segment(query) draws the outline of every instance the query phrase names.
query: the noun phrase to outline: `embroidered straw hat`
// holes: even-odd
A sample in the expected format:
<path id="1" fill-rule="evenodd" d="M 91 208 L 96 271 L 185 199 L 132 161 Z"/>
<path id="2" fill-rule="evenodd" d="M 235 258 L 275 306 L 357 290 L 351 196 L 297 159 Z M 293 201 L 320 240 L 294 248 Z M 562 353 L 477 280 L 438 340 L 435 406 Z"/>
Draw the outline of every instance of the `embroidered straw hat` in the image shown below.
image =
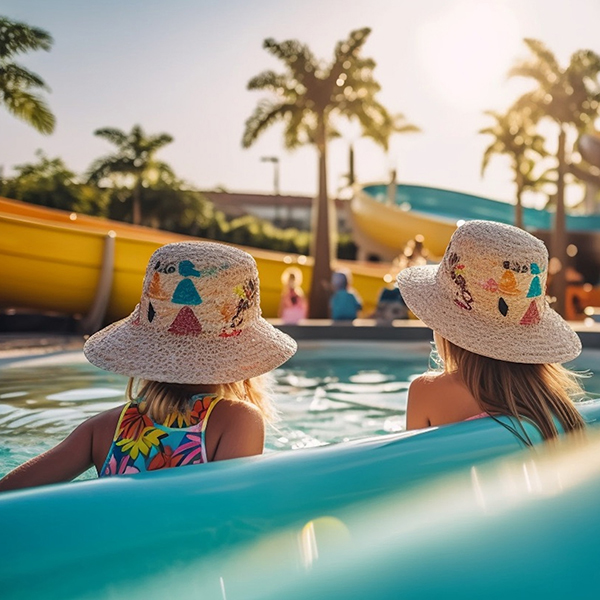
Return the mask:
<path id="1" fill-rule="evenodd" d="M 151 257 L 146 270 L 140 302 L 130 316 L 109 326 L 90 337 L 84 346 L 84 353 L 91 363 L 106 370 L 132 377 L 161 382 L 187 384 L 217 384 L 234 382 L 261 375 L 281 365 L 295 353 L 297 347 L 294 340 L 269 324 L 261 315 L 257 266 L 252 256 L 236 248 L 212 242 L 180 242 L 161 247 Z"/>
<path id="2" fill-rule="evenodd" d="M 549 306 L 545 296 L 548 261 L 548 254 L 543 242 L 519 228 L 488 221 L 470 221 L 458 228 L 453 235 L 440 265 L 407 268 L 397 276 L 397 284 L 408 307 L 427 325 L 454 344 L 471 352 L 499 360 L 521 363 L 561 363 L 574 359 L 581 352 L 581 343 L 577 335 L 561 317 Z"/>

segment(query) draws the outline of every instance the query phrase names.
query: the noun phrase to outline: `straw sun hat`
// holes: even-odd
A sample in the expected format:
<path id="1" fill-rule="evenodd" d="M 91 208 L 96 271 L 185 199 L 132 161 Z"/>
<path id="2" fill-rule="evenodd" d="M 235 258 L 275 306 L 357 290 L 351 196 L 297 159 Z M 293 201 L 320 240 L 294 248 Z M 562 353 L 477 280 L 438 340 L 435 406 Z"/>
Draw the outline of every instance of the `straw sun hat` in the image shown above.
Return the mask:
<path id="1" fill-rule="evenodd" d="M 239 381 L 263 374 L 281 365 L 295 353 L 297 347 L 294 340 L 271 325 L 261 316 L 257 265 L 251 255 L 236 248 L 211 242 L 180 242 L 161 247 L 151 257 L 146 270 L 140 302 L 130 316 L 109 326 L 90 337 L 84 347 L 84 353 L 91 363 L 106 370 L 147 380 L 183 384 L 218 384 Z"/>
<path id="2" fill-rule="evenodd" d="M 480 355 L 504 361 L 522 363 L 562 363 L 574 359 L 581 352 L 581 343 L 577 335 L 569 326 L 548 304 L 545 294 L 548 265 L 548 254 L 543 242 L 519 228 L 488 221 L 470 221 L 458 228 L 453 235 L 440 265 L 407 268 L 397 276 L 397 284 L 408 307 L 428 326 L 455 345 Z"/>

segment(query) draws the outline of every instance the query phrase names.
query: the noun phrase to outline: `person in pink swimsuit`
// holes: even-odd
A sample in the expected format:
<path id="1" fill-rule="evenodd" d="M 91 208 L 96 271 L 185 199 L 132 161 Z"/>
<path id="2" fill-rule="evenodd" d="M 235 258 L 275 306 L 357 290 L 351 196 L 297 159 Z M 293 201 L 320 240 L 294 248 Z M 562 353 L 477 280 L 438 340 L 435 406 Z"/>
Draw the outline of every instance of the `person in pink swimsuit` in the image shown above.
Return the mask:
<path id="1" fill-rule="evenodd" d="M 452 237 L 440 265 L 411 267 L 400 272 L 396 282 L 410 311 L 433 329 L 435 346 L 442 366 L 441 372 L 425 373 L 410 384 L 407 407 L 407 429 L 415 429 L 501 415 L 511 416 L 518 424 L 524 418 L 536 425 L 545 441 L 555 437 L 560 433 L 585 429 L 584 422 L 572 401 L 583 394 L 578 377 L 561 364 L 579 356 L 581 343 L 576 333 L 549 305 L 545 295 L 549 253 L 542 242 L 520 228 L 487 221 L 471 221 L 459 227 Z"/>
<path id="2" fill-rule="evenodd" d="M 302 288 L 302 273 L 298 267 L 289 267 L 282 273 L 282 291 L 278 314 L 284 324 L 297 324 L 307 317 L 308 307 L 306 298 Z"/>
<path id="3" fill-rule="evenodd" d="M 88 419 L 56 447 L 20 466 L 0 480 L 0 491 L 69 481 L 94 465 L 100 477 L 126 475 L 260 454 L 263 450 L 265 424 L 274 418 L 275 412 L 266 390 L 265 375 L 292 356 L 297 349 L 294 340 L 273 327 L 261 315 L 257 266 L 252 256 L 236 248 L 209 242 L 182 242 L 163 246 L 152 255 L 147 268 L 140 302 L 130 316 L 105 328 L 88 339 L 83 351 L 91 363 L 103 369 L 128 376 L 127 403 Z"/>

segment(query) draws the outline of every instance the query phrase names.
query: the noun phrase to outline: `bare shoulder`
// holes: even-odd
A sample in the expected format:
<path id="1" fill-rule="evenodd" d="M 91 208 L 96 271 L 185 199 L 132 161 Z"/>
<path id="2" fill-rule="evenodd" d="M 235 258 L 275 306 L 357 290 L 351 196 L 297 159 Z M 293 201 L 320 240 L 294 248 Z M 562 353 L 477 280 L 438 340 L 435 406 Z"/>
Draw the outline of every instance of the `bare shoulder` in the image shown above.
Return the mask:
<path id="1" fill-rule="evenodd" d="M 433 372 L 427 372 L 414 379 L 411 383 L 409 388 L 411 392 L 426 396 L 433 394 L 437 395 L 439 391 L 449 385 L 449 375 L 445 373 Z"/>
<path id="2" fill-rule="evenodd" d="M 264 428 L 264 420 L 260 409 L 253 404 L 240 400 L 234 400 L 223 398 L 214 407 L 210 418 L 212 426 L 216 423 L 222 423 L 228 426 L 235 424 L 242 424 L 246 426 L 259 426 Z"/>
<path id="3" fill-rule="evenodd" d="M 263 416 L 259 408 L 247 402 L 238 400 L 222 399 L 214 407 L 208 422 L 206 431 L 207 439 L 207 453 L 210 460 L 221 460 L 261 454 L 263 450 L 265 431 L 265 424 Z"/>
<path id="4" fill-rule="evenodd" d="M 88 419 L 85 423 L 93 427 L 100 427 L 107 424 L 113 425 L 115 427 L 118 420 L 125 406 L 126 405 L 121 405 L 102 412 Z"/>
<path id="5" fill-rule="evenodd" d="M 437 416 L 440 410 L 440 406 L 445 402 L 451 389 L 452 385 L 453 374 L 441 373 L 425 373 L 412 381 L 410 385 L 408 393 L 407 412 L 407 429 L 417 429 L 427 427 L 433 424 L 437 421 Z"/>

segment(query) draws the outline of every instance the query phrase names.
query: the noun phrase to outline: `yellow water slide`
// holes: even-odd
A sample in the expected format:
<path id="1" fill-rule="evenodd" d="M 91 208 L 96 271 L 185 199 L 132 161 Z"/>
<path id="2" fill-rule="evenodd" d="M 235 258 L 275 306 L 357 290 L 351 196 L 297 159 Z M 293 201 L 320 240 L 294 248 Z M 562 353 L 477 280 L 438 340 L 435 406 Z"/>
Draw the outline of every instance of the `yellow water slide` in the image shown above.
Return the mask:
<path id="1" fill-rule="evenodd" d="M 144 273 L 148 259 L 157 248 L 167 243 L 195 239 L 190 237 L 109 220 L 41 207 L 13 200 L 0 199 L 0 307 L 23 308 L 61 313 L 85 315 L 89 313 L 98 297 L 99 288 L 109 283 L 111 293 L 107 296 L 106 318 L 111 321 L 128 315 L 139 300 Z M 303 271 L 305 291 L 311 287 L 312 259 L 302 256 L 265 251 L 252 248 L 243 248 L 253 255 L 257 262 L 261 281 L 261 304 L 265 317 L 276 317 L 281 291 L 281 274 L 292 263 Z M 338 266 L 349 269 L 353 274 L 354 286 L 363 298 L 365 315 L 374 310 L 386 270 L 385 266 L 339 261 Z M 110 268 L 107 274 L 107 256 L 110 256 Z"/>
<path id="2" fill-rule="evenodd" d="M 392 203 L 386 203 L 366 193 L 362 190 L 357 190 L 350 204 L 350 215 L 357 244 L 368 253 L 377 254 L 386 260 L 391 260 L 400 254 L 409 240 L 413 239 L 417 235 L 422 235 L 425 240 L 425 244 L 432 257 L 441 257 L 456 227 L 456 220 L 448 219 L 411 211 L 409 205 L 405 206 Z"/>

